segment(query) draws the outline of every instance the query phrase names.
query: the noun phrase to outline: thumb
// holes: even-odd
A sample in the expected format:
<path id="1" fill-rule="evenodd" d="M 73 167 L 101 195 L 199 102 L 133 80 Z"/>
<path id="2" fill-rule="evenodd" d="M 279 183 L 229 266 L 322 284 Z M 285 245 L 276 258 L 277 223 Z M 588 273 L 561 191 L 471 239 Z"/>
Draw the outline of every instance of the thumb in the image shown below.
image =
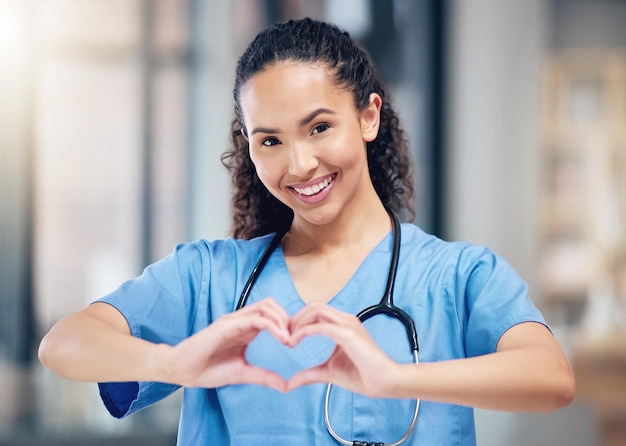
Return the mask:
<path id="1" fill-rule="evenodd" d="M 242 372 L 239 378 L 240 383 L 261 385 L 284 393 L 288 390 L 288 383 L 281 375 L 266 369 L 254 366 L 247 366 Z"/>
<path id="2" fill-rule="evenodd" d="M 309 384 L 322 383 L 328 383 L 330 380 L 330 376 L 326 364 L 321 364 L 321 365 L 300 371 L 290 378 L 287 383 L 287 390 L 288 392 L 295 389 Z"/>

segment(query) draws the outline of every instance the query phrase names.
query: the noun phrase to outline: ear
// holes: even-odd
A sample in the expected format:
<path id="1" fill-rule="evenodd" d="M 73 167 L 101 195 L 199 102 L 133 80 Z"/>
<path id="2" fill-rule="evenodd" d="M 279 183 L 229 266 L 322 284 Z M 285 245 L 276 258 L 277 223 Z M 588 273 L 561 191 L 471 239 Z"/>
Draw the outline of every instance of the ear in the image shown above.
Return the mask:
<path id="1" fill-rule="evenodd" d="M 369 104 L 361 111 L 360 116 L 362 135 L 364 141 L 369 142 L 373 141 L 377 136 L 380 123 L 380 112 L 382 105 L 382 98 L 376 93 L 371 93 L 369 100 Z"/>

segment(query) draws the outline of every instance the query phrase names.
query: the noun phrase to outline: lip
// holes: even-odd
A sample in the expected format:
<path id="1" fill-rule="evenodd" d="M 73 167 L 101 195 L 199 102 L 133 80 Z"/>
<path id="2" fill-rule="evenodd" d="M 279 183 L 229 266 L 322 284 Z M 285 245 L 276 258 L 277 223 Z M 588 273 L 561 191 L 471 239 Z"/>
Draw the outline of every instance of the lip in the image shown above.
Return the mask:
<path id="1" fill-rule="evenodd" d="M 337 178 L 337 172 L 326 176 L 316 178 L 306 182 L 289 185 L 288 187 L 299 201 L 310 204 L 322 201 L 328 196 L 334 187 L 336 176 Z M 311 195 L 308 195 L 300 192 L 296 189 L 302 190 L 316 186 L 326 182 L 329 182 L 326 186 L 318 192 Z"/>

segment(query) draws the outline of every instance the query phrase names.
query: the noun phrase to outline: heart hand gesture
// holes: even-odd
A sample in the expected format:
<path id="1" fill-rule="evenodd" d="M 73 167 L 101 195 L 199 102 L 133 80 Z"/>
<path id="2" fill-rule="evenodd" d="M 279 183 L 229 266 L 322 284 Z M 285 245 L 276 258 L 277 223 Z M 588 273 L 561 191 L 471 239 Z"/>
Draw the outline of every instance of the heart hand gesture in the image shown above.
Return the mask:
<path id="1" fill-rule="evenodd" d="M 387 396 L 394 381 L 393 373 L 397 365 L 377 345 L 357 318 L 324 304 L 309 304 L 290 320 L 288 315 L 273 299 L 269 298 L 222 317 L 206 328 L 172 348 L 168 363 L 168 367 L 172 377 L 171 381 L 190 387 L 214 387 L 244 383 L 261 385 L 285 392 L 304 385 L 321 382 L 330 382 L 346 389 L 372 397 Z M 249 343 L 264 329 L 286 346 L 294 347 L 307 336 L 320 335 L 330 338 L 337 346 L 327 361 L 317 366 L 298 372 L 287 381 L 277 373 L 248 363 L 245 354 Z"/>

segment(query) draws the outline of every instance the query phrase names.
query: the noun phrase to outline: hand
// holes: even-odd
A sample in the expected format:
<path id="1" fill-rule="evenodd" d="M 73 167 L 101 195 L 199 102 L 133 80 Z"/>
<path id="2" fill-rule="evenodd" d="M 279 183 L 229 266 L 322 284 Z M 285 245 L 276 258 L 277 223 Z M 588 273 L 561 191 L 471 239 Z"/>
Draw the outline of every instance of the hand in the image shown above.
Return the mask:
<path id="1" fill-rule="evenodd" d="M 271 371 L 251 365 L 246 361 L 245 354 L 248 345 L 261 331 L 266 330 L 281 342 L 287 344 L 290 338 L 289 329 L 289 315 L 272 299 L 265 300 L 246 306 L 240 310 L 223 316 L 204 329 L 171 348 L 168 354 L 166 374 L 172 378 L 167 381 L 189 387 L 201 387 L 212 388 L 226 385 L 243 383 L 263 385 L 283 392 L 287 390 L 287 382 L 279 375 Z"/>
<path id="2" fill-rule="evenodd" d="M 288 383 L 288 391 L 309 384 L 322 382 L 335 384 L 345 389 L 374 398 L 392 396 L 399 365 L 388 357 L 379 347 L 356 316 L 345 313 L 323 304 L 309 304 L 292 319 L 290 326 L 291 336 L 287 345 L 294 346 L 307 336 L 314 335 L 327 336 L 335 342 L 336 348 L 328 360 L 319 366 L 304 370 L 291 377 Z"/>

